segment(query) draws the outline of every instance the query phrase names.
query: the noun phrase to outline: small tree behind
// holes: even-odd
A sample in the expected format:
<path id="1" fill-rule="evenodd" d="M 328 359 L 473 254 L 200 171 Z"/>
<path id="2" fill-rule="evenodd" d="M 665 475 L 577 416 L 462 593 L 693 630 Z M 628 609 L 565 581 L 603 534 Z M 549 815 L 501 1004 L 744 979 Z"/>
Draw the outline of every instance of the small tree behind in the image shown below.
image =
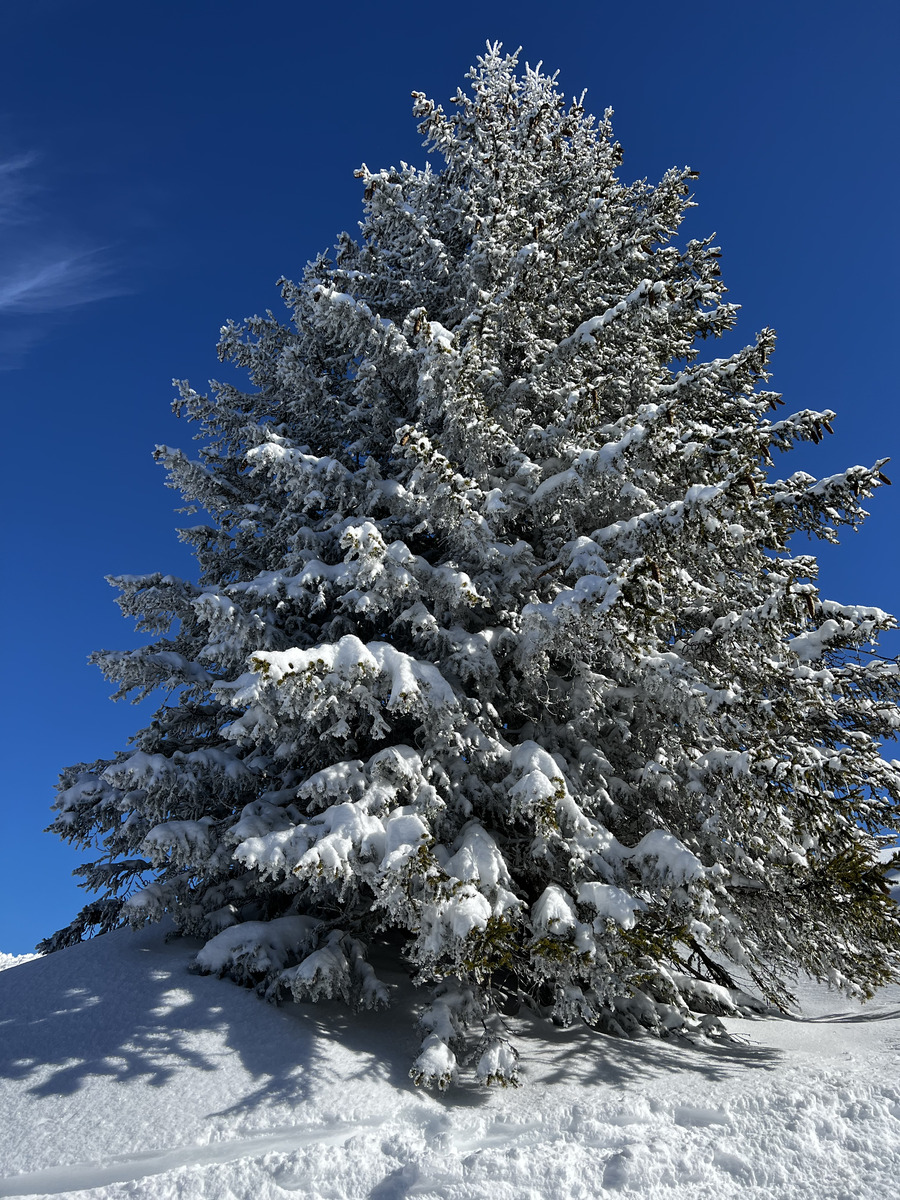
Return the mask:
<path id="1" fill-rule="evenodd" d="M 373 942 L 392 947 L 433 990 L 414 1078 L 444 1086 L 468 1060 L 481 1080 L 516 1081 L 516 1057 L 494 1016 L 512 1000 L 564 1022 L 579 1018 L 613 1031 L 701 1029 L 732 1006 L 730 964 L 738 964 L 769 1000 L 785 1004 L 797 969 L 867 996 L 900 966 L 900 929 L 878 854 L 900 798 L 900 764 L 883 759 L 880 743 L 898 727 L 898 667 L 865 651 L 895 621 L 880 610 L 822 599 L 813 556 L 790 551 L 794 533 L 834 540 L 865 517 L 861 502 L 886 480 L 880 462 L 817 481 L 803 472 L 775 479 L 771 455 L 830 432 L 831 411 L 777 416 L 780 397 L 765 388 L 773 331 L 728 358 L 701 360 L 698 343 L 735 325 L 711 240 L 674 244 L 695 173 L 672 169 L 657 186 L 621 184 L 608 114 L 597 124 L 548 77 L 489 47 L 448 114 L 416 92 L 414 110 L 440 169 L 358 170 L 366 193 L 362 230 L 282 288 L 293 322 L 258 317 L 223 329 L 220 356 L 248 371 L 250 391 L 219 383 L 209 399 L 183 384 L 176 408 L 198 426 L 204 445 L 198 461 L 161 446 L 172 484 L 209 519 L 181 533 L 199 560 L 199 583 L 158 575 L 117 578 L 121 607 L 156 639 L 143 649 L 94 656 L 121 695 L 175 692 L 127 752 L 63 774 L 53 829 L 68 840 L 103 852 L 80 872 L 99 897 L 42 948 L 169 913 L 181 931 L 205 940 L 197 963 L 278 996 L 378 1005 L 389 997 L 368 959 Z"/>

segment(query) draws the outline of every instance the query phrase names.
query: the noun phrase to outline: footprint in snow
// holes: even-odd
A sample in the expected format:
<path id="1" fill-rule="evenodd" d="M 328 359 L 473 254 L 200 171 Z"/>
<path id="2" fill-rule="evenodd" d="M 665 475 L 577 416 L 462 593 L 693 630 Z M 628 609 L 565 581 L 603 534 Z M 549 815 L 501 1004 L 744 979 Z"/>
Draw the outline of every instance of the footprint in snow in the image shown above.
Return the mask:
<path id="1" fill-rule="evenodd" d="M 680 1105 L 675 1108 L 673 1115 L 674 1124 L 685 1127 L 704 1127 L 712 1125 L 730 1126 L 731 1122 L 728 1115 L 718 1110 L 701 1108 L 685 1105 Z"/>
<path id="2" fill-rule="evenodd" d="M 616 1153 L 606 1162 L 601 1183 L 602 1187 L 607 1190 L 620 1190 L 627 1187 L 631 1169 L 631 1164 L 633 1157 L 633 1151 L 626 1147 Z"/>

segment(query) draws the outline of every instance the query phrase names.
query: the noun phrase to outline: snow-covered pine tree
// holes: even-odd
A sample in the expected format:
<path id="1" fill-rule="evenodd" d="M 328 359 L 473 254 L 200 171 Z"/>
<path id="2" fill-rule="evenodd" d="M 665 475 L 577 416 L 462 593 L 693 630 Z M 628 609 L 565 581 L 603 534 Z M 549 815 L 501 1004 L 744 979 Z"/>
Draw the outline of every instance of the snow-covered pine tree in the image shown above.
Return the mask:
<path id="1" fill-rule="evenodd" d="M 205 939 L 197 963 L 278 996 L 378 1005 L 388 998 L 367 957 L 374 942 L 392 949 L 433 991 L 414 1079 L 445 1086 L 467 1062 L 482 1081 L 516 1081 L 516 1056 L 498 1016 L 513 1002 L 611 1030 L 695 1031 L 731 1005 L 729 964 L 737 964 L 767 998 L 785 1004 L 796 969 L 867 995 L 900 966 L 900 928 L 878 857 L 900 797 L 900 763 L 883 760 L 880 742 L 898 728 L 898 666 L 866 651 L 895 621 L 880 610 L 822 599 L 813 556 L 790 550 L 795 533 L 835 541 L 837 527 L 859 525 L 884 463 L 821 479 L 770 472 L 773 453 L 822 436 L 834 414 L 805 410 L 776 420 L 780 397 L 765 388 L 773 331 L 729 357 L 702 361 L 697 344 L 734 326 L 711 240 L 674 243 L 695 173 L 674 168 L 656 185 L 619 183 L 620 150 L 609 125 L 562 98 L 553 79 L 490 46 L 447 113 L 416 92 L 414 110 L 438 168 L 359 169 L 366 195 L 360 238 L 341 234 L 335 256 L 310 263 L 300 284 L 282 283 L 292 323 L 257 317 L 222 330 L 220 357 L 248 371 L 250 390 L 215 384 L 211 399 L 183 384 L 176 408 L 196 424 L 205 443 L 198 461 L 161 446 L 172 486 L 209 514 L 209 523 L 182 531 L 199 559 L 199 583 L 158 575 L 117 578 L 121 608 L 157 639 L 143 649 L 94 657 L 122 696 L 168 689 L 171 699 L 122 754 L 63 774 L 53 829 L 102 855 L 80 871 L 99 898 L 42 948 L 59 948 L 95 931 L 170 915 L 182 932 Z"/>

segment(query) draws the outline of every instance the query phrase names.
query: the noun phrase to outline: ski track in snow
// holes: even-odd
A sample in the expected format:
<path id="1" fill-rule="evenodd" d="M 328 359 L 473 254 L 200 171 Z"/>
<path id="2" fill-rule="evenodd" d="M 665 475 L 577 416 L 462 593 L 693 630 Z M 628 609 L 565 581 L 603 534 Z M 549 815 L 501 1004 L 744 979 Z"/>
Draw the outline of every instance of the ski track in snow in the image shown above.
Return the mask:
<path id="1" fill-rule="evenodd" d="M 287 1005 L 277 1010 L 227 981 L 188 974 L 194 943 L 166 942 L 158 927 L 138 934 L 125 931 L 43 959 L 21 963 L 0 975 L 0 1197 L 65 1197 L 76 1200 L 434 1200 L 594 1200 L 608 1195 L 656 1200 L 877 1200 L 892 1194 L 900 1165 L 900 988 L 889 989 L 864 1008 L 822 989 L 804 989 L 806 1018 L 726 1022 L 742 1042 L 683 1047 L 646 1038 L 631 1043 L 517 1019 L 511 1023 L 523 1060 L 523 1088 L 503 1091 L 466 1085 L 444 1095 L 415 1090 L 406 1074 L 418 1041 L 412 1023 L 418 998 L 394 975 L 395 1010 L 352 1017 L 339 1005 Z"/>
<path id="2" fill-rule="evenodd" d="M 119 1158 L 106 1164 L 80 1163 L 23 1174 L 0 1181 L 0 1197 L 48 1195 L 65 1195 L 74 1191 L 95 1189 L 112 1183 L 131 1182 L 162 1174 L 183 1166 L 193 1167 L 226 1163 L 245 1157 L 258 1157 L 274 1151 L 293 1152 L 299 1147 L 312 1144 L 324 1147 L 342 1143 L 361 1128 L 358 1124 L 344 1127 L 337 1125 L 327 1130 L 287 1127 L 271 1130 L 256 1137 L 215 1143 L 204 1146 L 183 1146 L 163 1152 L 145 1152 Z"/>

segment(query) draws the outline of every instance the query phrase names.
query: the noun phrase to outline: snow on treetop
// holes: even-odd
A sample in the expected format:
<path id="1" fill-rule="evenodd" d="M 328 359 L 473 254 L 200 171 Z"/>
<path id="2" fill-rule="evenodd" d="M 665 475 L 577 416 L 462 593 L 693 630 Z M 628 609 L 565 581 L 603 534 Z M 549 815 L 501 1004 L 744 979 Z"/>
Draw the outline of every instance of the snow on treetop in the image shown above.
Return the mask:
<path id="1" fill-rule="evenodd" d="M 900 970 L 900 925 L 879 851 L 898 820 L 900 765 L 881 753 L 900 722 L 898 667 L 870 652 L 895 619 L 877 609 L 823 599 L 813 555 L 793 553 L 794 536 L 831 540 L 865 520 L 864 502 L 886 482 L 882 460 L 819 480 L 802 471 L 774 480 L 773 455 L 830 434 L 832 412 L 803 408 L 773 421 L 782 397 L 767 388 L 775 335 L 768 328 L 730 357 L 703 358 L 708 343 L 735 327 L 713 239 L 679 239 L 697 173 L 673 168 L 656 184 L 623 182 L 608 112 L 596 122 L 548 76 L 489 46 L 447 111 L 416 93 L 415 112 L 436 166 L 361 172 L 364 220 L 282 290 L 288 314 L 225 324 L 219 354 L 249 374 L 248 390 L 221 383 L 210 397 L 182 383 L 177 408 L 199 431 L 198 458 L 162 446 L 156 455 L 189 505 L 205 508 L 210 522 L 182 532 L 198 558 L 196 584 L 157 575 L 119 577 L 122 610 L 157 638 L 143 649 L 93 656 L 124 697 L 168 689 L 161 708 L 123 753 L 63 772 L 54 829 L 95 856 L 81 871 L 96 898 L 44 948 L 65 946 L 89 932 L 171 915 L 181 932 L 202 939 L 199 968 L 233 975 L 273 998 L 339 999 L 357 1009 L 386 1001 L 374 963 L 386 954 L 432 991 L 419 1016 L 425 1045 L 411 1072 L 416 1082 L 444 1087 L 470 1068 L 482 1083 L 516 1082 L 520 1072 L 501 1015 L 519 1005 L 560 1024 L 581 1020 L 601 1030 L 710 1038 L 722 1033 L 710 1011 L 741 1009 L 731 972 L 738 963 L 765 1001 L 787 1007 L 797 970 L 868 995 Z"/>

